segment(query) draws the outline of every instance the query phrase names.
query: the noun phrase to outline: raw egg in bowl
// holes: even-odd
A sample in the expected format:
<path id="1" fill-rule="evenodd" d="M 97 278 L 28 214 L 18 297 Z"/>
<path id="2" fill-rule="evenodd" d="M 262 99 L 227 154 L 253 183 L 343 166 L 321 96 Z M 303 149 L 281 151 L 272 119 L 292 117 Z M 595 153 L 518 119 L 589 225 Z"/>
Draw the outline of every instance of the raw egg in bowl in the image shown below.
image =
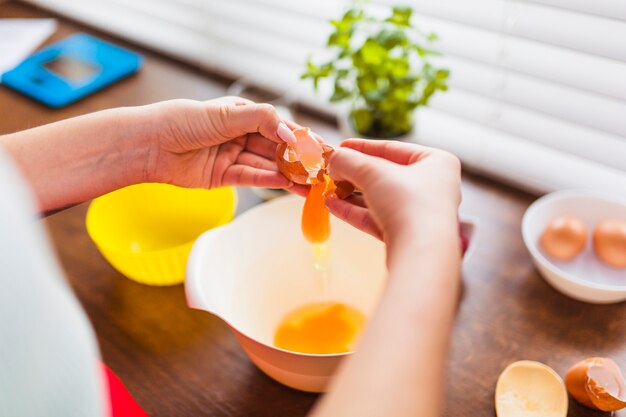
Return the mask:
<path id="1" fill-rule="evenodd" d="M 188 303 L 191 307 L 207 311 L 221 318 L 230 326 L 250 360 L 269 376 L 286 385 L 303 391 L 322 392 L 340 360 L 349 352 L 319 354 L 296 352 L 277 347 L 275 342 L 278 331 L 285 318 L 302 307 L 327 302 L 340 303 L 355 308 L 367 317 L 375 306 L 386 279 L 384 243 L 334 218 L 331 219 L 333 232 L 329 240 L 332 253 L 326 282 L 322 273 L 314 268 L 314 259 L 309 242 L 303 238 L 300 227 L 300 217 L 303 201 L 300 197 L 288 196 L 275 199 L 245 212 L 228 225 L 205 233 L 195 242 L 188 261 L 185 288 Z"/>
<path id="2" fill-rule="evenodd" d="M 593 303 L 613 303 L 626 300 L 626 268 L 620 268 L 621 240 L 621 225 L 626 223 L 626 200 L 601 194 L 591 191 L 558 191 L 541 197 L 528 208 L 524 216 L 522 226 L 523 239 L 537 269 L 550 285 L 564 294 L 578 300 Z"/>

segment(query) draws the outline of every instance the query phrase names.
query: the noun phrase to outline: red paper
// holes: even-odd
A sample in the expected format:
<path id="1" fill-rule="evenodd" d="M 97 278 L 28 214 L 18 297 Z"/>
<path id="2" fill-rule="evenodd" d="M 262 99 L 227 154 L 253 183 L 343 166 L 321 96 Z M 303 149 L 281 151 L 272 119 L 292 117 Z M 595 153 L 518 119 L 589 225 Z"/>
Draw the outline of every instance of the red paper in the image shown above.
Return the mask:
<path id="1" fill-rule="evenodd" d="M 106 380 L 106 384 L 108 387 L 110 402 L 111 417 L 149 417 L 145 412 L 132 397 L 119 378 L 105 365 L 101 364 Z"/>

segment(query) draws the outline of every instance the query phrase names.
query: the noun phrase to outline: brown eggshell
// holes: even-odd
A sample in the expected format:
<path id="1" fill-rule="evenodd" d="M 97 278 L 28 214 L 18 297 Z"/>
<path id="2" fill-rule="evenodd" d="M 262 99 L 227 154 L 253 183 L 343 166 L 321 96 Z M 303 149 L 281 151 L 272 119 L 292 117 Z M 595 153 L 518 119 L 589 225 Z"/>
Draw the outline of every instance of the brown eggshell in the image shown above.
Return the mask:
<path id="1" fill-rule="evenodd" d="M 615 411 L 626 407 L 626 401 L 622 398 L 617 398 L 613 395 L 603 386 L 597 381 L 589 375 L 592 368 L 600 368 L 612 377 L 620 387 L 619 391 L 623 393 L 626 389 L 626 384 L 619 368 L 615 362 L 609 358 L 593 357 L 584 360 L 574 365 L 567 373 L 565 379 L 566 388 L 572 397 L 581 404 L 589 408 L 605 411 Z"/>
<path id="2" fill-rule="evenodd" d="M 337 197 L 341 199 L 344 199 L 351 195 L 355 190 L 354 185 L 347 181 L 335 181 L 336 188 L 334 192 Z M 323 152 L 324 164 L 324 168 L 328 167 L 331 157 L 335 150 L 332 146 L 323 143 L 324 154 Z"/>
<path id="3" fill-rule="evenodd" d="M 292 182 L 299 184 L 310 184 L 309 175 L 302 162 L 298 161 L 290 162 L 284 158 L 285 153 L 289 146 L 287 143 L 282 143 L 277 146 L 276 153 L 276 160 L 279 171 Z M 328 144 L 322 143 L 321 145 L 323 152 L 322 156 L 323 160 L 322 168 L 318 172 L 316 178 L 319 182 L 324 181 L 324 174 L 326 174 L 326 168 L 335 149 Z M 336 185 L 335 195 L 341 199 L 345 199 L 354 192 L 355 188 L 352 184 L 346 181 L 338 181 L 334 184 Z M 299 134 L 309 134 L 307 130 Z M 304 129 L 299 129 L 293 133 L 300 131 Z"/>
<path id="4" fill-rule="evenodd" d="M 317 173 L 316 178 L 318 182 L 324 182 L 325 180 L 324 176 L 326 172 L 325 169 L 320 169 Z"/>
<path id="5" fill-rule="evenodd" d="M 327 167 L 330 161 L 330 159 L 335 150 L 332 146 L 324 143 L 322 146 L 323 152 L 322 157 L 323 155 L 324 162 L 323 167 Z"/>
<path id="6" fill-rule="evenodd" d="M 565 377 L 565 384 L 568 392 L 577 402 L 589 408 L 597 409 L 590 399 L 586 388 L 587 384 L 587 371 L 590 364 L 595 358 L 589 358 L 577 363 L 568 370 Z"/>
<path id="7" fill-rule="evenodd" d="M 355 190 L 355 189 L 354 185 L 347 181 L 339 181 L 335 182 L 335 186 L 336 184 L 335 195 L 340 199 L 344 199 L 350 196 Z"/>
<path id="8" fill-rule="evenodd" d="M 288 147 L 287 143 L 282 143 L 277 146 L 276 153 L 276 160 L 279 171 L 288 179 L 293 182 L 299 184 L 306 184 L 309 177 L 309 175 L 304 166 L 300 161 L 291 162 L 284 159 L 284 154 Z"/>
<path id="9" fill-rule="evenodd" d="M 600 386 L 592 379 L 590 379 L 589 386 L 590 391 L 593 404 L 600 410 L 605 411 L 615 411 L 620 410 L 626 407 L 626 402 L 620 399 L 615 397 L 606 391 L 604 387 Z"/>

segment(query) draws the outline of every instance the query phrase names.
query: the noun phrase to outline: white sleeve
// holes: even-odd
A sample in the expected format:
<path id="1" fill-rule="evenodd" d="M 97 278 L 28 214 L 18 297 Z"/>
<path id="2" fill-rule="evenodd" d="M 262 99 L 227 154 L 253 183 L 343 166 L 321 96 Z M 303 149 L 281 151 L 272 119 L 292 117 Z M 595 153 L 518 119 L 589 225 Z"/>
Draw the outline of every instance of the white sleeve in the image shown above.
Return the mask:
<path id="1" fill-rule="evenodd" d="M 0 417 L 101 417 L 109 414 L 109 405 L 97 362 L 99 357 L 95 336 L 85 315 L 63 276 L 42 226 L 37 217 L 29 190 L 8 157 L 0 151 Z"/>

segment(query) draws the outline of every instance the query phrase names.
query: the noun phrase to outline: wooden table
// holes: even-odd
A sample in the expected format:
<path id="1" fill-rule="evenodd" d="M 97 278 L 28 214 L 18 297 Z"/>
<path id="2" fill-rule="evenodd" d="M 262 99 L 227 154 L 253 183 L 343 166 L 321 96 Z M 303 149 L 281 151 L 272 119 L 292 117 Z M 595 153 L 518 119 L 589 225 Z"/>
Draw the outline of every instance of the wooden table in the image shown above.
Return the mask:
<path id="1" fill-rule="evenodd" d="M 288 389 L 268 378 L 251 364 L 224 323 L 208 314 L 187 309 L 182 286 L 158 289 L 137 284 L 120 275 L 101 256 L 86 234 L 84 223 L 86 203 L 49 217 L 45 222 L 68 278 L 94 326 L 105 362 L 119 375 L 137 400 L 151 416 L 304 416 L 318 397 Z M 478 218 L 478 245 L 464 272 L 465 292 L 454 330 L 446 397 L 446 416 L 494 416 L 493 396 L 496 379 L 506 364 L 519 359 L 531 359 L 545 362 L 563 376 L 570 365 L 583 358 L 596 355 L 613 357 L 626 372 L 626 303 L 604 306 L 586 304 L 569 299 L 548 286 L 534 269 L 521 239 L 520 226 L 523 213 L 534 197 L 490 180 L 465 173 L 462 213 Z M 226 81 L 147 51 L 142 51 L 146 57 L 145 66 L 140 73 L 66 109 L 50 110 L 0 86 L 0 134 L 27 128 L 89 112 L 117 106 L 137 105 L 172 98 L 206 99 L 224 94 Z M 17 3 L 0 4 L 0 17 L 46 17 L 48 13 Z M 338 133 L 332 124 L 304 115 L 298 115 L 297 121 L 312 127 L 327 138 L 338 139 Z M 78 30 L 88 31 L 107 38 L 102 34 L 63 19 L 53 41 Z M 571 401 L 569 416 L 601 416 Z M 616 416 L 626 416 L 624 410 Z"/>

